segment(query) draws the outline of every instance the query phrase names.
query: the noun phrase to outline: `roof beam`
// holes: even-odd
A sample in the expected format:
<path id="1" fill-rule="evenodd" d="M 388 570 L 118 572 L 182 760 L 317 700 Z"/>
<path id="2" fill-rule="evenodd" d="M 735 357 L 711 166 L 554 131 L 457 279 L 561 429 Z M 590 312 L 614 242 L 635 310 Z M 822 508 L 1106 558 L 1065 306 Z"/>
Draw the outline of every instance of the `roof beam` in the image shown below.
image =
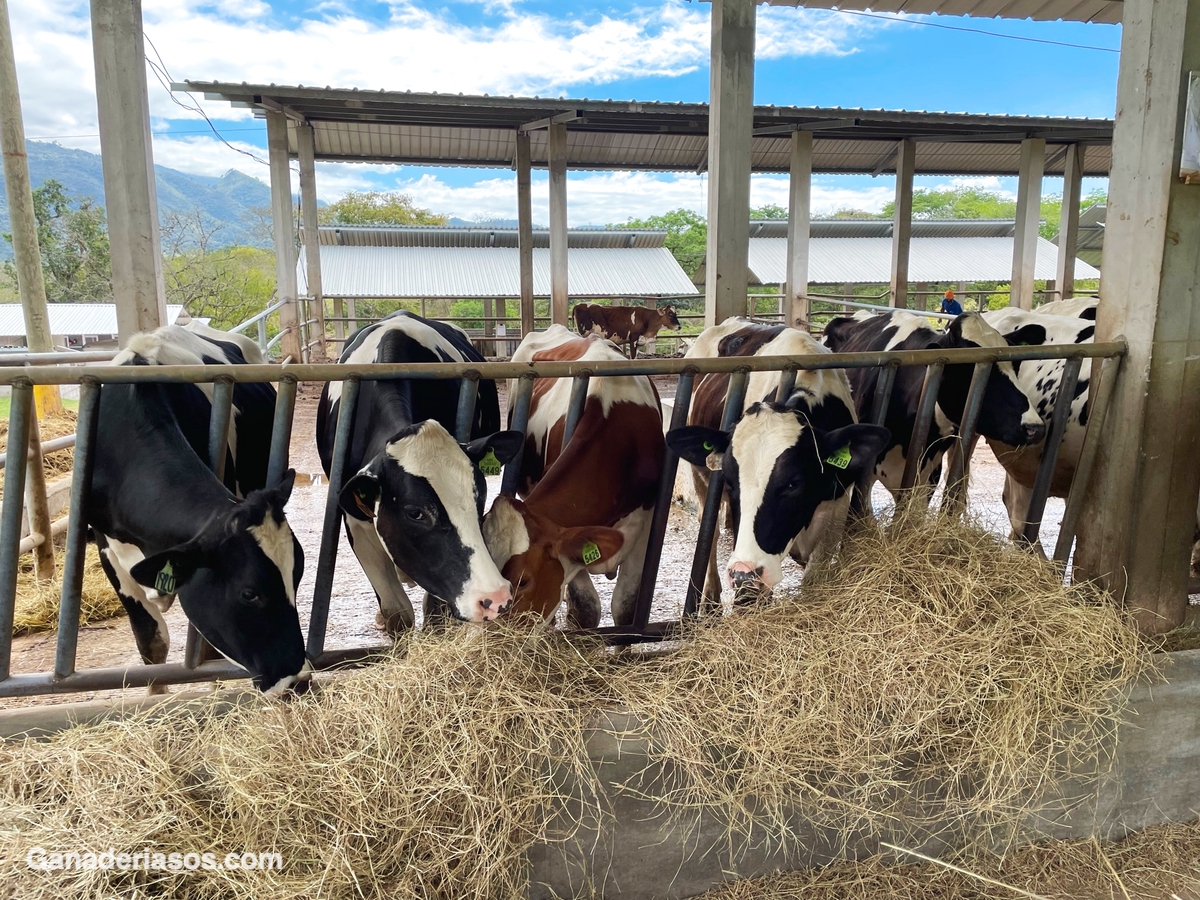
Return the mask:
<path id="1" fill-rule="evenodd" d="M 291 107 L 268 97 L 263 96 L 255 98 L 255 103 L 262 108 L 274 112 L 281 113 L 290 119 L 301 124 L 307 124 L 307 118 L 302 114 Z"/>
<path id="2" fill-rule="evenodd" d="M 519 126 L 518 130 L 524 133 L 545 128 L 557 124 L 566 124 L 577 122 L 586 121 L 583 111 L 578 109 L 539 119 Z"/>
<path id="3" fill-rule="evenodd" d="M 857 118 L 843 118 L 803 123 L 793 123 L 785 125 L 775 125 L 756 129 L 751 133 L 755 137 L 760 137 L 789 134 L 796 131 L 804 131 L 811 132 L 841 128 L 847 128 L 857 126 L 861 120 Z"/>

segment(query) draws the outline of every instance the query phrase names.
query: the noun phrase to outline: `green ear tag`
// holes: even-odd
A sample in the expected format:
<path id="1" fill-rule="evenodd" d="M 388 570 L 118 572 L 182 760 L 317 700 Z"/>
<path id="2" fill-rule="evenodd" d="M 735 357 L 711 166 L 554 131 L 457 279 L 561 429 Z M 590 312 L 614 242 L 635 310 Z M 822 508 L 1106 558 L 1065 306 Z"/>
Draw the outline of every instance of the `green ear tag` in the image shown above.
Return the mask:
<path id="1" fill-rule="evenodd" d="M 501 474 L 501 464 L 495 455 L 494 449 L 489 447 L 486 455 L 479 461 L 478 465 L 481 472 L 486 476 L 495 476 Z"/>
<path id="2" fill-rule="evenodd" d="M 590 565 L 600 560 L 602 555 L 598 547 L 594 542 L 588 541 L 583 545 L 581 557 L 585 565 Z"/>
<path id="3" fill-rule="evenodd" d="M 709 441 L 705 441 L 702 445 L 703 449 L 707 452 L 712 452 L 715 448 L 713 443 Z"/>
<path id="4" fill-rule="evenodd" d="M 824 460 L 829 464 L 839 469 L 846 469 L 851 461 L 851 454 L 849 445 L 845 445 Z"/>
<path id="5" fill-rule="evenodd" d="M 155 588 L 161 595 L 169 595 L 175 593 L 177 584 L 173 569 L 172 563 L 168 561 L 163 568 L 157 575 L 155 581 Z"/>

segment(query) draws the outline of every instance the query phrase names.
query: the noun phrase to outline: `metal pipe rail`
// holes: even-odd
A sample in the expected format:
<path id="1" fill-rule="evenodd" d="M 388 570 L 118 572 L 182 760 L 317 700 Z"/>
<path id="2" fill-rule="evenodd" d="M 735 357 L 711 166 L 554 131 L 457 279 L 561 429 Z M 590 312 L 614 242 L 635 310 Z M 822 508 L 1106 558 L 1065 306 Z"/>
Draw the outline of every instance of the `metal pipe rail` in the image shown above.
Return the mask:
<path id="1" fill-rule="evenodd" d="M 779 370 L 785 393 L 801 369 L 882 367 L 881 390 L 877 391 L 870 420 L 884 420 L 895 372 L 901 366 L 925 366 L 928 372 L 917 431 L 928 431 L 938 381 L 946 365 L 969 364 L 976 368 L 961 432 L 973 435 L 987 375 L 999 360 L 1065 359 L 1074 374 L 1083 359 L 1106 359 L 1102 385 L 1091 415 L 1092 426 L 1104 420 L 1103 402 L 1110 396 L 1115 362 L 1125 351 L 1122 339 L 1108 343 L 792 356 L 523 363 L 519 362 L 363 365 L 307 364 L 224 366 L 93 366 L 77 370 L 38 365 L 0 371 L 0 384 L 12 385 L 3 508 L 0 512 L 0 697 L 203 681 L 244 676 L 242 669 L 225 661 L 201 661 L 196 635 L 183 663 L 75 671 L 82 576 L 87 533 L 86 512 L 93 467 L 102 384 L 214 383 L 209 445 L 212 468 L 220 472 L 234 383 L 272 382 L 278 385 L 267 478 L 276 480 L 286 468 L 298 382 L 343 382 L 342 402 L 327 492 L 322 540 L 317 552 L 316 580 L 308 623 L 307 653 L 317 669 L 377 654 L 381 647 L 326 652 L 324 647 L 340 530 L 338 505 L 359 392 L 362 381 L 397 379 L 459 379 L 461 392 L 455 427 L 460 439 L 469 436 L 479 378 L 519 380 L 511 399 L 511 430 L 526 431 L 535 378 L 572 378 L 574 385 L 571 417 L 578 422 L 591 378 L 631 375 L 681 375 L 671 424 L 685 423 L 697 376 L 710 373 L 731 373 L 723 421 L 730 428 L 740 418 L 749 373 Z M 34 384 L 81 384 L 56 660 L 52 672 L 9 675 L 22 502 L 28 457 L 18 449 L 29 430 Z M 632 624 L 602 632 L 613 643 L 661 639 L 674 633 L 674 624 L 649 621 L 678 458 L 668 452 Z M 716 535 L 721 493 L 721 476 L 714 472 L 684 607 L 686 616 L 700 612 L 704 573 Z M 1056 449 L 1045 453 L 1032 510 L 1043 509 Z M 501 492 L 515 494 L 522 460 L 519 452 L 503 471 Z M 1078 520 L 1077 491 L 1073 489 L 1064 526 Z M 1084 456 L 1094 456 L 1098 430 L 1089 429 Z M 1057 408 L 1051 437 L 1061 440 L 1063 413 Z M 955 472 L 957 490 L 966 478 L 966 460 Z M 1032 522 L 1025 539 L 1037 542 L 1037 522 Z"/>

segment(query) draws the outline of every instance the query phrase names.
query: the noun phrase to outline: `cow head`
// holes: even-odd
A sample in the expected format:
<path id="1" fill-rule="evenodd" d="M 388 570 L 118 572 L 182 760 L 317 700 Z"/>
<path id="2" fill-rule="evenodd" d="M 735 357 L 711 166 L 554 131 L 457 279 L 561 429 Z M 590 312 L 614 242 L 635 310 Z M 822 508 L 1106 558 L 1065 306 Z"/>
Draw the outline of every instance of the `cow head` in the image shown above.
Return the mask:
<path id="1" fill-rule="evenodd" d="M 672 305 L 667 305 L 659 310 L 660 316 L 664 326 L 671 330 L 679 330 L 681 326 L 675 307 Z"/>
<path id="2" fill-rule="evenodd" d="M 306 658 L 296 607 L 296 591 L 303 573 L 303 552 L 283 514 L 296 474 L 290 469 L 275 488 L 253 492 L 211 521 L 195 539 L 146 558 L 131 568 L 132 577 L 140 584 L 164 594 L 176 593 L 189 620 L 212 646 L 251 673 L 255 686 L 268 693 L 279 693 L 290 688 L 301 693 L 307 689 L 312 668 Z"/>
<path id="3" fill-rule="evenodd" d="M 782 578 L 781 563 L 792 544 L 804 532 L 808 548 L 815 546 L 828 515 L 828 503 L 842 498 L 888 444 L 890 432 L 881 426 L 854 424 L 826 432 L 815 428 L 803 410 L 766 402 L 753 404 L 734 428 L 732 434 L 704 426 L 689 426 L 669 431 L 666 442 L 682 458 L 697 466 L 705 466 L 712 454 L 720 454 L 720 466 L 729 489 L 736 540 L 728 568 L 730 582 L 738 594 L 767 594 Z"/>
<path id="4" fill-rule="evenodd" d="M 455 616 L 466 621 L 480 622 L 494 619 L 511 601 L 511 589 L 490 558 L 479 529 L 487 490 L 483 472 L 510 461 L 522 447 L 524 437 L 518 432 L 500 432 L 462 446 L 436 421 L 430 420 L 406 428 L 392 437 L 383 451 L 344 484 L 338 502 L 345 515 L 374 524 L 381 542 L 396 566 L 431 594 L 445 602 Z"/>
<path id="5" fill-rule="evenodd" d="M 546 618 L 553 614 L 562 599 L 564 586 L 590 565 L 605 569 L 622 547 L 624 538 L 621 532 L 613 528 L 594 526 L 564 528 L 535 512 L 520 500 L 503 495 L 497 498 L 484 520 L 483 532 L 490 555 L 514 587 L 514 612 L 532 612 Z"/>
<path id="6" fill-rule="evenodd" d="M 1036 399 L 1031 399 L 1020 386 L 1017 373 L 1011 362 L 997 362 L 993 367 L 986 389 L 977 424 L 977 432 L 983 436 L 1014 446 L 1036 443 L 1044 439 L 1046 427 L 1037 409 Z M 946 331 L 930 344 L 929 348 L 1007 347 L 1006 339 L 977 313 L 964 313 L 953 320 Z M 957 424 L 961 424 L 974 366 L 967 364 L 946 365 L 937 402 L 945 415 Z"/>

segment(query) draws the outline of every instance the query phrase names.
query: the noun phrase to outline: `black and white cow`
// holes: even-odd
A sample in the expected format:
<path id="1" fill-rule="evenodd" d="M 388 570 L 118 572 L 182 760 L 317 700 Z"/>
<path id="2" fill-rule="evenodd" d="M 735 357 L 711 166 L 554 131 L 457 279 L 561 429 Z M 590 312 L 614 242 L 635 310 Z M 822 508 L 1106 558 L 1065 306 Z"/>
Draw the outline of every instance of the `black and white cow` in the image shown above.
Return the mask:
<path id="1" fill-rule="evenodd" d="M 933 330 L 925 317 L 895 309 L 882 315 L 863 310 L 851 318 L 835 318 L 825 327 L 825 345 L 835 352 L 849 352 L 996 347 L 1006 346 L 1004 338 L 977 313 L 966 313 L 952 320 L 944 333 Z M 1020 385 L 1012 363 L 1000 362 L 993 367 L 977 424 L 978 434 L 1016 446 L 1036 443 L 1044 438 L 1045 425 L 1030 397 Z M 894 495 L 898 495 L 913 435 L 925 371 L 923 367 L 905 366 L 898 368 L 884 423 L 892 435 L 876 466 L 875 477 Z M 938 484 L 943 456 L 950 447 L 962 418 L 974 366 L 967 363 L 945 366 L 926 447 L 920 449 L 922 456 L 916 484 Z M 875 368 L 850 369 L 849 379 L 859 417 L 869 415 L 879 374 Z"/>
<path id="2" fill-rule="evenodd" d="M 415 613 L 403 585 L 418 584 L 428 592 L 427 609 L 445 604 L 456 618 L 478 622 L 494 619 L 511 602 L 511 585 L 501 576 L 487 550 L 480 529 L 487 486 L 479 463 L 506 463 L 522 446 L 521 434 L 501 431 L 497 391 L 492 380 L 480 380 L 471 442 L 461 447 L 454 437 L 460 380 L 395 379 L 362 381 L 345 469 L 350 475 L 338 500 L 352 547 L 381 604 L 378 623 L 392 634 L 414 626 Z M 401 311 L 360 329 L 348 338 L 340 359 L 341 364 L 393 363 L 484 362 L 460 328 Z M 323 390 L 318 410 L 316 436 L 322 464 L 329 473 L 342 396 L 342 382 L 330 382 Z"/>
<path id="3" fill-rule="evenodd" d="M 829 530 L 839 531 L 847 512 L 852 488 L 861 473 L 882 451 L 889 438 L 886 428 L 858 424 L 847 378 L 842 369 L 800 370 L 792 394 L 775 403 L 780 372 L 756 372 L 749 375 L 743 413 L 730 433 L 720 429 L 729 376 L 707 374 L 697 385 L 687 426 L 667 433 L 668 445 L 692 465 L 701 513 L 707 490 L 710 464 L 719 466 L 724 475 L 736 544 L 726 570 L 737 599 L 754 599 L 765 595 L 782 579 L 782 558 L 789 553 L 801 564 L 808 562 Z M 783 325 L 765 326 L 734 318 L 704 331 L 697 339 L 687 356 L 757 356 L 821 354 L 829 352 L 806 333 Z M 715 540 L 704 591 L 705 609 L 719 609 L 721 587 Z"/>
<path id="4" fill-rule="evenodd" d="M 1098 298 L 1094 297 L 1076 297 L 1048 302 L 1037 307 L 1035 312 L 1042 314 L 1084 319 L 1095 322 L 1097 316 Z"/>
<path id="5" fill-rule="evenodd" d="M 142 658 L 148 664 L 165 662 L 170 640 L 163 616 L 177 595 L 188 618 L 211 645 L 250 672 L 257 687 L 268 692 L 307 689 L 311 670 L 305 655 L 294 595 L 303 573 L 303 553 L 283 514 L 295 476 L 290 470 L 278 485 L 265 486 L 275 395 L 271 384 L 235 384 L 223 484 L 206 465 L 212 385 L 144 384 L 106 384 L 101 391 L 94 470 L 87 516 L 99 548 L 102 566 L 127 611 Z M 127 366 L 242 364 L 246 361 L 236 343 L 203 336 L 179 326 L 169 326 L 134 336 L 113 363 Z"/>

